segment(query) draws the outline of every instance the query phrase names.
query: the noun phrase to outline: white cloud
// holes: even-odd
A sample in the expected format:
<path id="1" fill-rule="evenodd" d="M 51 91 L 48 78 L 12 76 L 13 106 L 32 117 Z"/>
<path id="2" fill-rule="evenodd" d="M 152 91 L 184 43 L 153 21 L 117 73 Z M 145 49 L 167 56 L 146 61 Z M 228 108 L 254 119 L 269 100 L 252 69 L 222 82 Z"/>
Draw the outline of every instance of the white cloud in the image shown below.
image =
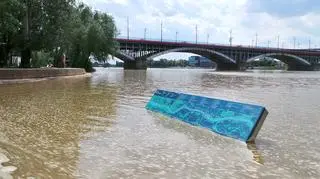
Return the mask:
<path id="1" fill-rule="evenodd" d="M 250 45 L 257 32 L 259 45 L 267 45 L 269 40 L 272 47 L 277 45 L 277 36 L 280 35 L 280 44 L 284 43 L 288 47 L 292 47 L 293 37 L 296 37 L 297 41 L 301 44 L 300 47 L 308 47 L 308 38 L 311 38 L 313 44 L 320 43 L 319 34 L 320 22 L 318 21 L 320 14 L 315 11 L 302 15 L 281 17 L 273 15 L 269 13 L 260 11 L 251 11 L 248 7 L 248 2 L 253 0 L 161 0 L 83 0 L 87 3 L 95 8 L 111 13 L 114 15 L 118 28 L 125 37 L 126 33 L 126 17 L 129 16 L 130 20 L 130 36 L 133 37 L 143 38 L 144 34 L 144 28 L 147 28 L 147 38 L 160 39 L 160 24 L 163 20 L 163 39 L 175 40 L 175 32 L 179 32 L 178 39 L 186 41 L 195 41 L 195 26 L 198 25 L 198 37 L 199 41 L 205 42 L 208 34 L 210 35 L 209 41 L 212 43 L 228 43 L 229 33 L 230 29 L 233 29 L 234 44 Z"/>

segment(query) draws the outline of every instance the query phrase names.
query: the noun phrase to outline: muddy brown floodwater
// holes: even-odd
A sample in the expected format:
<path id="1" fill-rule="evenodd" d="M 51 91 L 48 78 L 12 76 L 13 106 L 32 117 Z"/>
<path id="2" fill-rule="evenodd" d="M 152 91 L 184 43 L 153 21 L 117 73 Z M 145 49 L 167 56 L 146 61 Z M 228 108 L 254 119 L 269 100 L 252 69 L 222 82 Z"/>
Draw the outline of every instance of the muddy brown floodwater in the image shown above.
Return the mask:
<path id="1" fill-rule="evenodd" d="M 117 178 L 263 178 L 320 178 L 320 103 L 320 72 L 283 72 L 279 71 L 217 72 L 210 70 L 164 69 L 149 69 L 145 71 L 126 71 L 119 69 L 100 68 L 90 77 L 58 79 L 29 83 L 0 85 L 0 177 L 27 178 L 88 178 L 92 179 Z M 250 103 L 266 106 L 269 114 L 257 138 L 256 144 L 248 146 L 241 142 L 220 136 L 209 131 L 188 125 L 145 110 L 145 105 L 157 88 Z"/>

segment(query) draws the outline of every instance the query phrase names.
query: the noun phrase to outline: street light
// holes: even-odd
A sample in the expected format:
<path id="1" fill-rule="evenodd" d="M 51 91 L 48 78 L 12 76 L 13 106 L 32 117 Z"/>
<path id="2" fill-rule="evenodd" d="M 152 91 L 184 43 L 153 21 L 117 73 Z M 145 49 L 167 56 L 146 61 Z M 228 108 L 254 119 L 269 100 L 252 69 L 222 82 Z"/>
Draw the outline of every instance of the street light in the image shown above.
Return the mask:
<path id="1" fill-rule="evenodd" d="M 161 20 L 161 41 L 162 43 L 163 33 L 163 22 Z"/>
<path id="2" fill-rule="evenodd" d="M 311 50 L 311 40 L 309 38 L 309 50 Z"/>
<path id="3" fill-rule="evenodd" d="M 178 39 L 178 31 L 176 31 L 176 39 L 175 37 L 177 43 Z"/>
<path id="4" fill-rule="evenodd" d="M 129 39 L 129 17 L 127 15 L 127 39 Z"/>
<path id="5" fill-rule="evenodd" d="M 198 26 L 196 24 L 196 43 L 197 45 L 198 37 Z"/>
<path id="6" fill-rule="evenodd" d="M 146 40 L 147 28 L 144 28 L 144 40 Z"/>
<path id="7" fill-rule="evenodd" d="M 230 33 L 229 41 L 230 45 L 231 47 L 232 45 L 232 39 L 233 41 L 232 32 L 232 28 L 229 33 Z"/>
<path id="8" fill-rule="evenodd" d="M 256 33 L 256 44 L 255 44 L 257 48 L 258 42 L 258 33 Z"/>

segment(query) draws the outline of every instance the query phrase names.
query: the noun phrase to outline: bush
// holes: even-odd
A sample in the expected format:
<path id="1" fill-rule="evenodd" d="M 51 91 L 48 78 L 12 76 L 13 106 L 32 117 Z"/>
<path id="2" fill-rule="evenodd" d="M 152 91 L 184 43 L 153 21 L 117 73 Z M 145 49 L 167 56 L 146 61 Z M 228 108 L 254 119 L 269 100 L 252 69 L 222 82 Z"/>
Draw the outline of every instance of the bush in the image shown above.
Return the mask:
<path id="1" fill-rule="evenodd" d="M 48 64 L 52 64 L 53 62 L 53 58 L 51 57 L 49 53 L 45 53 L 45 52 L 40 51 L 38 52 L 33 52 L 32 54 L 31 67 L 36 68 L 44 67 L 48 65 Z"/>

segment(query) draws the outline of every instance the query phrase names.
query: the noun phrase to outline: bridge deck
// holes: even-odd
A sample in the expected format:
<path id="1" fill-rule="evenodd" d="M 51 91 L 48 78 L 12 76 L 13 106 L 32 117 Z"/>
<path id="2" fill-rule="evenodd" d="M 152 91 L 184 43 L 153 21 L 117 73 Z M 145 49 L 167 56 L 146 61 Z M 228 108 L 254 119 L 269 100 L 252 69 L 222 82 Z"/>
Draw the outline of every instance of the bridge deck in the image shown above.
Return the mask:
<path id="1" fill-rule="evenodd" d="M 260 53 L 289 53 L 294 55 L 307 56 L 320 56 L 320 52 L 316 49 L 297 49 L 279 48 L 275 48 L 269 47 L 271 48 L 263 47 L 254 47 L 250 46 L 234 45 L 233 46 L 220 44 L 207 44 L 201 43 L 183 42 L 161 41 L 152 40 L 136 39 L 130 39 L 118 38 L 116 39 L 119 43 L 124 44 L 124 43 L 129 44 L 135 44 L 144 46 L 144 45 L 165 46 L 170 48 L 175 47 L 192 47 L 205 48 L 216 49 L 229 50 L 244 51 L 248 51 Z"/>

